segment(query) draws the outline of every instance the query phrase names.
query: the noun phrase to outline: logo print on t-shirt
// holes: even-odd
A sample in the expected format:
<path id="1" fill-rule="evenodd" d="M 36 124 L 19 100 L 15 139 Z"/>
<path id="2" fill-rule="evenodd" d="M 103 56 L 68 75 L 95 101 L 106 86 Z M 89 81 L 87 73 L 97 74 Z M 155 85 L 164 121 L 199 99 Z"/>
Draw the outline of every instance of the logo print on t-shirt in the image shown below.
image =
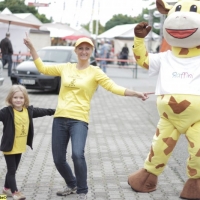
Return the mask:
<path id="1" fill-rule="evenodd" d="M 69 87 L 75 87 L 75 83 L 76 79 L 74 77 L 69 85 Z"/>
<path id="2" fill-rule="evenodd" d="M 24 124 L 23 126 L 22 124 L 21 134 L 19 135 L 23 136 L 21 135 L 26 135 L 25 130 Z"/>
<path id="3" fill-rule="evenodd" d="M 173 72 L 172 74 L 172 78 L 176 78 L 185 79 L 189 78 L 192 79 L 193 77 L 193 75 L 188 73 L 189 72 L 183 72 L 181 73 L 177 72 Z"/>

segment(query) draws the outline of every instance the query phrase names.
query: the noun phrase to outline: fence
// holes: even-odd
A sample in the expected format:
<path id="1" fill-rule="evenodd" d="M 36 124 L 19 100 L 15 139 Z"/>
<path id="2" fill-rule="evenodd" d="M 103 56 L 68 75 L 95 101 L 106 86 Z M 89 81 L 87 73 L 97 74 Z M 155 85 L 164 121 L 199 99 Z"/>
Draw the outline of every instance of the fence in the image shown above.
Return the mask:
<path id="1" fill-rule="evenodd" d="M 137 74 L 138 66 L 135 60 L 133 59 L 123 60 L 125 59 L 119 59 L 116 57 L 112 58 L 95 58 L 97 62 L 104 60 L 107 61 L 107 67 L 110 68 L 118 68 L 131 69 L 133 73 L 133 78 L 137 78 Z M 123 62 L 124 64 L 124 65 L 122 64 Z"/>
<path id="2" fill-rule="evenodd" d="M 25 60 L 26 60 L 31 56 L 30 53 L 23 53 L 19 52 L 18 54 L 16 53 L 15 52 L 12 56 L 13 62 L 13 67 L 16 67 L 17 65 Z"/>
<path id="3" fill-rule="evenodd" d="M 15 53 L 12 55 L 13 67 L 16 67 L 17 65 L 25 60 L 26 60 L 31 56 L 30 53 L 24 53 L 18 52 L 20 53 Z M 0 52 L 0 61 L 2 58 L 2 56 Z"/>
<path id="4" fill-rule="evenodd" d="M 131 69 L 133 73 L 133 78 L 137 78 L 138 66 L 135 60 L 133 59 L 123 60 L 125 59 L 119 59 L 116 57 L 112 58 L 96 58 L 94 59 L 98 62 L 102 60 L 104 60 L 108 62 L 107 67 L 112 68 L 110 67 L 117 68 Z M 25 60 L 26 60 L 31 57 L 30 53 L 24 53 L 18 52 L 20 53 L 15 53 L 12 55 L 13 63 L 13 68 L 14 68 L 20 63 Z M 1 58 L 1 53 L 0 55 L 0 60 Z M 124 64 L 124 65 L 122 64 L 123 62 Z"/>

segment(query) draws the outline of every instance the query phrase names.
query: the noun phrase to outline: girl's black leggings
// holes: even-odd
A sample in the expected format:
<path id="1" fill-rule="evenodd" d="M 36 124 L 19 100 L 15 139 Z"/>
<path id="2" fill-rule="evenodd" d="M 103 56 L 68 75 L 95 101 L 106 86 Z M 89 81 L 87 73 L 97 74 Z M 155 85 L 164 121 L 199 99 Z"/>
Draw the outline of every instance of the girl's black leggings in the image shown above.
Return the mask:
<path id="1" fill-rule="evenodd" d="M 13 192 L 18 191 L 16 183 L 15 175 L 20 161 L 21 159 L 21 155 L 23 154 L 14 154 L 10 155 L 4 155 L 7 166 L 7 174 L 6 174 L 4 187 L 6 188 L 10 188 L 12 193 L 15 193 Z"/>

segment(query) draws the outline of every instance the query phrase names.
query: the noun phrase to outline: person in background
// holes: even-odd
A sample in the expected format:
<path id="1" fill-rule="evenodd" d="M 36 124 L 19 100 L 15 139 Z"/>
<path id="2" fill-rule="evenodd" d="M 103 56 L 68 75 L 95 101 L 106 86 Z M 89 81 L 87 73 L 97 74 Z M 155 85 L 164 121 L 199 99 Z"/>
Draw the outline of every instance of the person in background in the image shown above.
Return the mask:
<path id="1" fill-rule="evenodd" d="M 121 51 L 120 55 L 120 59 L 127 60 L 128 60 L 129 54 L 129 50 L 126 43 L 125 44 Z M 124 61 L 121 61 L 121 65 L 124 66 L 124 65 L 128 65 L 128 62 Z"/>
<path id="2" fill-rule="evenodd" d="M 0 120 L 3 124 L 3 135 L 1 141 L 0 150 L 3 152 L 6 163 L 7 168 L 7 172 L 3 189 L 2 193 L 9 197 L 13 197 L 14 200 L 23 200 L 27 198 L 19 191 L 17 187 L 15 175 L 21 159 L 22 153 L 26 151 L 26 145 L 30 146 L 32 149 L 33 135 L 34 137 L 33 118 L 35 118 L 49 115 L 53 115 L 55 111 L 54 109 L 36 108 L 32 106 L 29 106 L 29 100 L 27 91 L 25 87 L 21 85 L 12 85 L 12 86 L 6 98 L 6 102 L 8 106 L 1 109 L 0 112 Z"/>
<path id="3" fill-rule="evenodd" d="M 99 57 L 101 58 L 100 63 L 100 68 L 104 71 L 102 72 L 106 73 L 107 61 L 106 61 L 108 53 L 108 45 L 104 43 L 106 42 L 103 40 L 101 40 L 100 50 L 99 53 Z"/>
<path id="4" fill-rule="evenodd" d="M 91 39 L 92 43 L 94 44 L 94 48 L 93 55 L 92 55 L 95 59 L 98 58 L 99 54 L 98 56 L 97 46 L 97 42 L 93 39 Z"/>
<path id="5" fill-rule="evenodd" d="M 87 167 L 85 157 L 84 155 L 85 147 L 88 131 L 90 103 L 94 93 L 99 85 L 111 92 L 118 95 L 136 97 L 145 100 L 148 98 L 148 94 L 127 89 L 116 84 L 98 67 L 90 65 L 90 57 L 94 50 L 94 43 L 88 38 L 79 38 L 75 44 L 75 52 L 78 58 L 78 63 L 70 63 L 50 65 L 45 65 L 39 57 L 33 45 L 28 37 L 24 39 L 24 44 L 29 48 L 35 64 L 38 70 L 42 73 L 47 75 L 60 76 L 62 81 L 58 99 L 58 103 L 53 123 L 52 132 L 52 153 L 54 162 L 58 171 L 65 181 L 66 185 L 65 188 L 57 192 L 57 196 L 64 196 L 76 193 L 79 200 L 83 200 L 87 199 L 88 188 L 87 181 Z M 69 141 L 71 139 L 72 153 L 72 157 L 74 165 L 74 174 L 66 159 L 66 151 Z"/>
<path id="6" fill-rule="evenodd" d="M 10 38 L 10 33 L 6 33 L 6 37 L 5 38 L 1 40 L 0 45 L 2 57 L 2 61 L 3 67 L 4 68 L 7 63 L 8 65 L 8 76 L 10 76 L 12 68 L 12 62 L 13 64 L 12 59 L 13 49 L 12 44 L 9 38 Z"/>

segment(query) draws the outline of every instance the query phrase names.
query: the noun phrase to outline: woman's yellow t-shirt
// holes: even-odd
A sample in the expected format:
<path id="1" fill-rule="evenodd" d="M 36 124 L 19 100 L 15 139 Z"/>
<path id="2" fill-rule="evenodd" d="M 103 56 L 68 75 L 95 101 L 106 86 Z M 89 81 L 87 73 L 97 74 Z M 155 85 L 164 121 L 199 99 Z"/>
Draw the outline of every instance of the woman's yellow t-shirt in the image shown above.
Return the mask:
<path id="1" fill-rule="evenodd" d="M 89 118 L 90 104 L 92 97 L 99 84 L 105 89 L 115 94 L 124 96 L 126 88 L 120 86 L 116 84 L 99 68 L 91 65 L 86 68 L 82 70 L 78 70 L 76 67 L 77 63 L 70 63 L 51 65 L 45 65 L 39 57 L 34 62 L 38 70 L 42 73 L 47 75 L 56 76 L 61 76 L 61 85 L 60 92 L 58 98 L 58 103 L 54 117 L 60 117 L 71 118 L 87 122 L 89 122 Z"/>
<path id="2" fill-rule="evenodd" d="M 22 111 L 18 111 L 14 109 L 13 108 L 14 113 L 14 117 L 15 131 L 15 136 L 14 140 L 13 149 L 9 152 L 3 152 L 5 155 L 16 154 L 22 153 L 26 151 L 27 135 L 28 137 L 29 121 L 28 112 L 26 108 L 22 108 L 24 109 Z"/>

